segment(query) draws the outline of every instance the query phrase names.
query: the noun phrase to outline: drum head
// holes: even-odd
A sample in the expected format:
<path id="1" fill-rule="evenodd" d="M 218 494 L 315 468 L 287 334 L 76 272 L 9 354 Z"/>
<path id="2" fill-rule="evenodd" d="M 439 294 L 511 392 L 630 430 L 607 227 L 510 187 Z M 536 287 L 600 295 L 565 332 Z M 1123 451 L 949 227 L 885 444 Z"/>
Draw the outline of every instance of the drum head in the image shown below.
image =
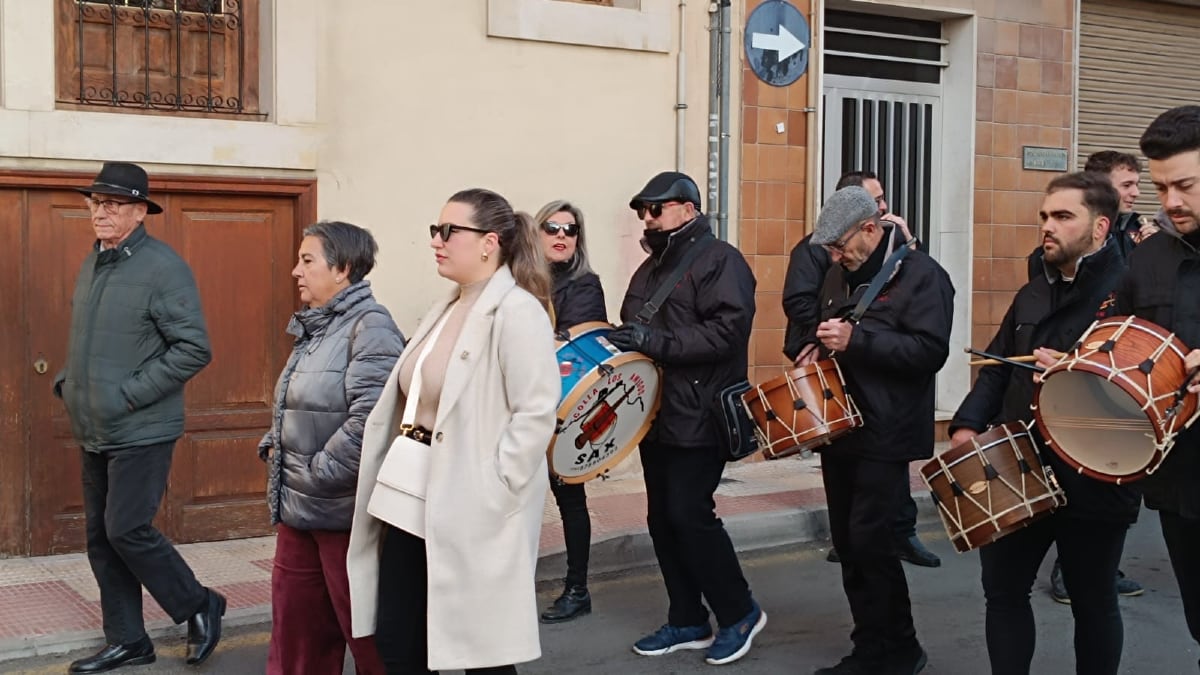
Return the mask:
<path id="1" fill-rule="evenodd" d="M 1094 374 L 1080 371 L 1057 371 L 1043 381 L 1036 403 L 1038 422 L 1051 447 L 1070 464 L 1105 476 L 1118 477 L 1139 473 L 1152 462 L 1155 454 L 1155 428 L 1137 401 L 1114 383 Z"/>
<path id="2" fill-rule="evenodd" d="M 660 373 L 651 359 L 639 353 L 625 352 L 605 360 L 602 367 L 595 368 L 579 381 L 565 397 L 559 408 L 559 424 L 549 450 L 550 469 L 565 483 L 582 483 L 599 475 L 622 461 L 645 435 L 658 410 L 660 395 Z"/>

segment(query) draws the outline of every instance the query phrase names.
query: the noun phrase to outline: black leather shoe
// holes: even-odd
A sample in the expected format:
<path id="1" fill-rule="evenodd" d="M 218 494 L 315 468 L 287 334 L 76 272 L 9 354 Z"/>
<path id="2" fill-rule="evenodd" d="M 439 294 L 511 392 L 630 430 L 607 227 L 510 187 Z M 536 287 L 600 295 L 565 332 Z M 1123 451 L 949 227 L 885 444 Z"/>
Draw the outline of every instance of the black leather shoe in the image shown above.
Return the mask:
<path id="1" fill-rule="evenodd" d="M 833 563 L 840 563 L 841 559 L 835 547 L 831 547 L 828 552 L 826 558 L 827 561 Z"/>
<path id="2" fill-rule="evenodd" d="M 144 636 L 140 641 L 127 645 L 108 645 L 92 656 L 74 661 L 69 666 L 69 673 L 100 673 L 110 671 L 123 666 L 142 665 L 150 664 L 155 662 L 156 656 L 153 644 L 148 636 Z"/>
<path id="3" fill-rule="evenodd" d="M 542 623 L 556 623 L 569 621 L 583 615 L 590 614 L 591 610 L 590 594 L 585 586 L 569 586 L 540 617 Z"/>
<path id="4" fill-rule="evenodd" d="M 915 675 L 923 670 L 927 664 L 927 654 L 921 646 L 916 646 L 903 652 L 889 654 L 887 673 L 897 675 Z"/>
<path id="5" fill-rule="evenodd" d="M 899 557 L 903 560 L 915 565 L 933 568 L 940 567 L 941 563 L 940 558 L 925 547 L 918 537 L 914 535 L 899 544 Z"/>
<path id="6" fill-rule="evenodd" d="M 212 589 L 208 589 L 208 600 L 205 608 L 188 619 L 187 657 L 185 662 L 190 665 L 198 665 L 209 657 L 221 639 L 222 619 L 226 609 L 226 600 L 224 596 Z"/>

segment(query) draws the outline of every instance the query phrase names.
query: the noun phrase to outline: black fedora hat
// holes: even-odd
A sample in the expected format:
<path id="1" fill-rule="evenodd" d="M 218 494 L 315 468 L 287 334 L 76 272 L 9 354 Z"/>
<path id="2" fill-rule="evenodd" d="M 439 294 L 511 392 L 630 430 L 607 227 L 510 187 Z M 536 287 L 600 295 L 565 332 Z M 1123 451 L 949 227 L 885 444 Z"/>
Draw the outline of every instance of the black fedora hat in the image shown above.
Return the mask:
<path id="1" fill-rule="evenodd" d="M 84 195 L 99 194 L 122 196 L 147 204 L 147 214 L 162 214 L 162 208 L 150 199 L 148 193 L 148 177 L 144 169 L 135 164 L 120 162 L 106 162 L 91 186 L 74 189 Z"/>

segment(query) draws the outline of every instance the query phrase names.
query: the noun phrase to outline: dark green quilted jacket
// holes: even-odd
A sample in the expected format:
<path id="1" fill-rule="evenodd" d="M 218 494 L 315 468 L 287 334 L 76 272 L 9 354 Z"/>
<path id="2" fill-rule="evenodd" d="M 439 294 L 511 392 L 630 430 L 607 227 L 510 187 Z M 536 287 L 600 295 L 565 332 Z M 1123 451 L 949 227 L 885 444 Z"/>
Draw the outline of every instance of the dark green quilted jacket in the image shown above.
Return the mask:
<path id="1" fill-rule="evenodd" d="M 167 442 L 181 437 L 184 426 L 183 385 L 211 361 L 210 346 L 195 280 L 186 262 L 166 244 L 148 235 L 141 224 L 118 248 L 92 252 L 84 261 L 74 290 L 66 366 L 55 379 L 55 392 L 65 403 L 75 440 L 87 451 L 100 452 Z"/>

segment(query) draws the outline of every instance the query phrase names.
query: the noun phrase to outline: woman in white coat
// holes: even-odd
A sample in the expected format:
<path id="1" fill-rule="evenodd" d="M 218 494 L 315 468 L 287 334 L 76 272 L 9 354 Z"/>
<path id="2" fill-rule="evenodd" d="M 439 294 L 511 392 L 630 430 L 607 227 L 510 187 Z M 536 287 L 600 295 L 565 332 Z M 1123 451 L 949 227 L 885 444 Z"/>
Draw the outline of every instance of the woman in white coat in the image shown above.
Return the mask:
<path id="1" fill-rule="evenodd" d="M 438 273 L 457 285 L 426 314 L 399 360 L 366 424 L 348 558 L 354 636 L 373 635 L 388 673 L 422 673 L 442 669 L 466 669 L 468 673 L 517 673 L 514 664 L 541 657 L 534 580 L 547 480 L 546 449 L 553 434 L 561 386 L 548 307 L 550 280 L 529 215 L 515 213 L 503 196 L 473 188 L 453 195 L 430 230 Z M 406 405 L 413 389 L 419 392 L 413 405 Z"/>

